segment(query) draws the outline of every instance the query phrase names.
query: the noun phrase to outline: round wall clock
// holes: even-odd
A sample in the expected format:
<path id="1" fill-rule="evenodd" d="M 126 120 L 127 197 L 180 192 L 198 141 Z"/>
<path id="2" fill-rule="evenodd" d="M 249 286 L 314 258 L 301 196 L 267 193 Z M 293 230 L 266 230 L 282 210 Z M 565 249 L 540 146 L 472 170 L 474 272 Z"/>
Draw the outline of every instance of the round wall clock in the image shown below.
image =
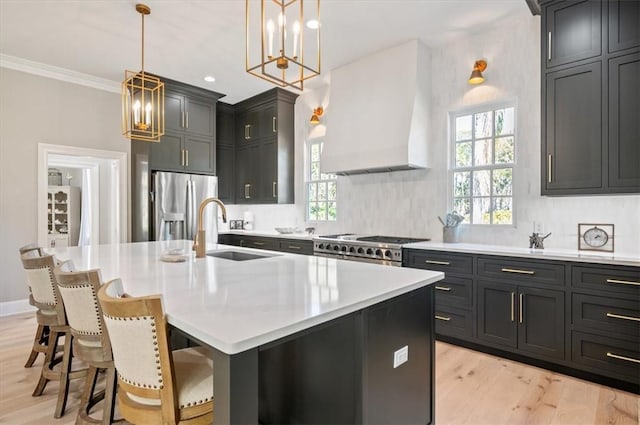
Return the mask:
<path id="1" fill-rule="evenodd" d="M 578 224 L 578 246 L 579 250 L 592 250 L 613 252 L 613 231 L 614 227 L 613 224 Z"/>

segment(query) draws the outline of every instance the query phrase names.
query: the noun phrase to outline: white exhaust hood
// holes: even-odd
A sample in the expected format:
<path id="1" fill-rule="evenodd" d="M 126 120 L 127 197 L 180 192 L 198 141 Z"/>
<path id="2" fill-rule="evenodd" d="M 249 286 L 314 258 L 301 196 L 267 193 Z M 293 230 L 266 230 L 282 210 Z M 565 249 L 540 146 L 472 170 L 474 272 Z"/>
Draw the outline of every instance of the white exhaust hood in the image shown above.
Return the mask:
<path id="1" fill-rule="evenodd" d="M 376 53 L 331 71 L 330 98 L 326 116 L 326 132 L 322 154 L 322 172 L 345 175 L 402 170 L 427 167 L 427 144 L 431 77 L 430 56 L 429 50 L 416 39 L 405 44 Z"/>

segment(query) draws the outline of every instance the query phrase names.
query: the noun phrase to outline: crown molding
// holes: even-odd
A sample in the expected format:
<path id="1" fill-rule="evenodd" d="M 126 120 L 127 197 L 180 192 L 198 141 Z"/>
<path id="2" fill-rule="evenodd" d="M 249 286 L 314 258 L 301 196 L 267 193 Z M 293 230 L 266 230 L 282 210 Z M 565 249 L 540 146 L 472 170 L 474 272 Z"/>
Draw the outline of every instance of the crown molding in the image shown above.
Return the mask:
<path id="1" fill-rule="evenodd" d="M 4 54 L 0 54 L 0 67 L 14 70 L 80 85 L 114 93 L 120 93 L 120 83 L 67 69 L 46 64 Z"/>

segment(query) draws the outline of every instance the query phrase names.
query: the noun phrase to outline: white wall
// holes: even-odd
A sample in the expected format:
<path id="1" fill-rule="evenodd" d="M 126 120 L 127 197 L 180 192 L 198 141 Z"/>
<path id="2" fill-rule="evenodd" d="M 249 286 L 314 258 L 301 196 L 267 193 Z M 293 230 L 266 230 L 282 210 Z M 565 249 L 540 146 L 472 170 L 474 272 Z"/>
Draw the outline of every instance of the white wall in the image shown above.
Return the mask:
<path id="1" fill-rule="evenodd" d="M 429 146 L 430 169 L 345 177 L 339 177 L 338 196 L 338 223 L 316 223 L 317 233 L 342 232 L 346 231 L 404 236 L 427 236 L 434 240 L 442 240 L 441 226 L 436 217 L 447 211 L 448 112 L 480 104 L 512 99 L 517 100 L 517 166 L 514 172 L 514 192 L 517 222 L 515 226 L 496 227 L 464 226 L 462 233 L 463 242 L 492 243 L 510 246 L 528 246 L 528 235 L 532 232 L 534 221 L 543 223 L 545 231 L 553 233 L 544 243 L 549 248 L 575 249 L 577 245 L 577 222 L 615 223 L 616 253 L 640 257 L 640 195 L 612 196 L 540 197 L 540 30 L 539 17 L 527 17 L 499 24 L 496 28 L 432 50 L 431 103 L 431 131 Z M 273 224 L 307 226 L 304 222 L 304 142 L 315 129 L 308 124 L 313 108 L 322 105 L 327 109 L 322 121 L 330 127 L 331 107 L 326 87 L 305 93 L 296 101 L 296 204 L 293 212 L 290 206 L 232 206 L 232 217 L 243 218 L 235 213 L 248 209 L 255 211 L 256 228 L 268 229 Z M 466 83 L 474 61 L 481 58 L 488 60 L 485 84 L 472 86 Z M 282 224 L 285 219 L 293 220 Z"/>
<path id="2" fill-rule="evenodd" d="M 130 144 L 121 134 L 121 107 L 119 94 L 108 92 L 16 71 L 0 67 L 0 160 L 0 250 L 0 302 L 24 299 L 28 294 L 18 253 L 18 247 L 37 240 L 37 144 L 42 143 L 77 146 L 115 151 L 130 152 Z"/>

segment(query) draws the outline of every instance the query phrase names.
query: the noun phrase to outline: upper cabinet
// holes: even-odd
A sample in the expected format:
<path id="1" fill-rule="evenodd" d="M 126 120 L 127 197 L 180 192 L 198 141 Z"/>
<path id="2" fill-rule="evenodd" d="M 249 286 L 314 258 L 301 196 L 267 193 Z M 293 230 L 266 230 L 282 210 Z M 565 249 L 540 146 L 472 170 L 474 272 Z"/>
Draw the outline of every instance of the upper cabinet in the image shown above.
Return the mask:
<path id="1" fill-rule="evenodd" d="M 294 203 L 294 106 L 297 95 L 282 89 L 276 88 L 246 100 L 236 105 L 235 147 L 236 151 L 235 172 L 235 201 L 240 204 L 271 203 Z"/>
<path id="2" fill-rule="evenodd" d="M 187 172 L 203 174 L 215 174 L 216 170 L 216 101 L 224 95 L 170 80 L 162 79 L 165 83 L 165 134 L 158 143 L 151 144 L 150 151 L 150 162 L 152 170 Z"/>
<path id="3" fill-rule="evenodd" d="M 640 104 L 640 0 L 606 1 L 586 0 L 548 1 L 542 4 L 542 129 L 541 194 L 546 195 L 575 195 L 629 193 L 640 192 L 640 122 L 638 113 Z"/>
<path id="4" fill-rule="evenodd" d="M 234 199 L 235 157 L 235 128 L 235 116 L 233 106 L 222 102 L 218 102 L 216 113 L 216 174 L 218 177 L 218 198 L 225 203 L 233 203 Z"/>

